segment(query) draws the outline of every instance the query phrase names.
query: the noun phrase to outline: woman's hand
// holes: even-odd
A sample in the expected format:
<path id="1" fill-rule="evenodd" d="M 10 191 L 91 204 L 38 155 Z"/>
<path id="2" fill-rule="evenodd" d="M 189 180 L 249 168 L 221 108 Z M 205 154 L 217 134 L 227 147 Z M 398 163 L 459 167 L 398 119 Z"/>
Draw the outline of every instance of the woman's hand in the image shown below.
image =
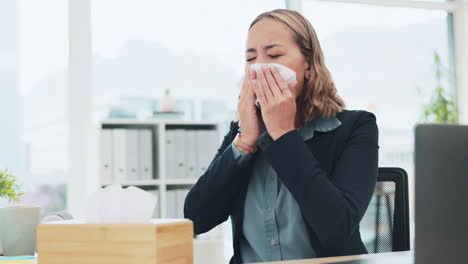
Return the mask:
<path id="1" fill-rule="evenodd" d="M 276 68 L 272 67 L 271 68 L 263 67 L 257 76 L 257 80 L 251 80 L 250 85 L 259 101 L 261 108 L 261 114 L 267 130 L 272 139 L 275 140 L 291 130 L 295 129 L 296 105 L 295 96 L 291 90 L 295 88 L 297 82 L 294 82 L 288 85 L 279 73 Z M 261 87 L 257 84 L 261 83 Z"/>
<path id="2" fill-rule="evenodd" d="M 242 90 L 239 99 L 238 107 L 239 119 L 239 124 L 242 130 L 242 141 L 250 146 L 254 146 L 258 140 L 261 134 L 261 128 L 263 124 L 260 113 L 258 108 L 255 104 L 256 97 L 254 91 L 250 86 L 251 81 L 255 79 L 256 75 L 255 71 L 251 71 L 248 65 L 243 83 Z"/>

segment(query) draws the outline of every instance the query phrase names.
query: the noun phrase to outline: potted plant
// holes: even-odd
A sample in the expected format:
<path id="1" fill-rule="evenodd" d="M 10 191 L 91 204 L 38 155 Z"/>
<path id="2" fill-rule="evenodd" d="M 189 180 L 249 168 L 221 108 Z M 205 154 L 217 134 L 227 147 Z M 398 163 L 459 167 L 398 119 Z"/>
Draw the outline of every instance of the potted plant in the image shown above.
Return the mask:
<path id="1" fill-rule="evenodd" d="M 457 99 L 453 92 L 443 87 L 446 85 L 453 87 L 454 79 L 454 74 L 450 69 L 442 64 L 439 54 L 435 50 L 434 54 L 435 72 L 436 81 L 437 83 L 435 88 L 432 92 L 432 94 L 428 103 L 424 105 L 422 116 L 422 122 L 443 123 L 458 123 Z"/>
<path id="2" fill-rule="evenodd" d="M 6 256 L 29 255 L 34 255 L 36 247 L 36 228 L 39 222 L 40 207 L 22 206 L 9 206 L 7 207 L 0 208 L 0 253 Z M 4 198 L 8 199 L 8 202 L 18 202 L 23 193 L 19 192 L 19 187 L 16 181 L 16 177 L 8 172 L 8 170 L 0 171 L 0 198 Z"/>

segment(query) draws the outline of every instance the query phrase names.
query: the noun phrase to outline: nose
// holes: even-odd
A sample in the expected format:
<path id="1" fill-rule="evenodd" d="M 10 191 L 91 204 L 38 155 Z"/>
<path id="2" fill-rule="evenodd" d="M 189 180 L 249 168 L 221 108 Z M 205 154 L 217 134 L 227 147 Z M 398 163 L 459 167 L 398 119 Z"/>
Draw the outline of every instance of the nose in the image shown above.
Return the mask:
<path id="1" fill-rule="evenodd" d="M 257 54 L 257 58 L 255 62 L 258 63 L 267 63 L 271 62 L 271 58 L 264 52 L 260 52 Z"/>

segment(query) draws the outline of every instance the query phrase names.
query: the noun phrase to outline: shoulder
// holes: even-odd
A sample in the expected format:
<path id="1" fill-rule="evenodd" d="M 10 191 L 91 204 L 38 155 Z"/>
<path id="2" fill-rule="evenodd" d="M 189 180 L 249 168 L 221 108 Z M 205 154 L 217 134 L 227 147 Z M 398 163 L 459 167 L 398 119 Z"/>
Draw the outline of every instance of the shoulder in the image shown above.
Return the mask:
<path id="1" fill-rule="evenodd" d="M 347 126 L 351 126 L 364 122 L 376 122 L 376 118 L 374 114 L 373 113 L 362 110 L 344 110 L 336 114 L 336 117 L 341 121 L 343 125 Z"/>
<path id="2" fill-rule="evenodd" d="M 378 129 L 377 124 L 376 117 L 373 113 L 361 110 L 343 110 L 341 113 L 337 113 L 336 117 L 340 120 L 342 124 L 339 128 L 340 136 L 347 138 L 351 137 L 352 135 L 365 134 L 374 138 L 378 136 Z"/>

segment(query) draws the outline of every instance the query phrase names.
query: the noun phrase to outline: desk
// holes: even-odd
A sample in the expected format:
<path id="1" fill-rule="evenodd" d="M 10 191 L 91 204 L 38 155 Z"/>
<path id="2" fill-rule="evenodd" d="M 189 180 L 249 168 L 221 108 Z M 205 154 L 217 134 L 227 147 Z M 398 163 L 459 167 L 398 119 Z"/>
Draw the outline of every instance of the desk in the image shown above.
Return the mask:
<path id="1" fill-rule="evenodd" d="M 403 251 L 405 252 L 383 253 L 373 254 L 359 255 L 339 257 L 320 258 L 304 260 L 299 260 L 285 261 L 262 263 L 263 264 L 316 264 L 335 263 L 344 261 L 359 260 L 375 260 L 375 264 L 388 264 L 386 263 L 402 264 L 398 260 L 393 262 L 392 261 L 393 258 L 398 257 L 413 259 L 415 254 L 411 251 Z M 9 261 L 1 261 L 0 257 L 0 264 L 4 263 L 9 264 L 17 264 L 22 263 L 37 264 L 36 260 L 31 260 Z M 415 263 L 412 260 L 411 263 Z"/>
<path id="2" fill-rule="evenodd" d="M 399 257 L 403 258 L 414 259 L 414 253 L 411 251 L 405 251 L 403 252 L 396 252 L 384 253 L 372 254 L 360 255 L 337 257 L 319 258 L 304 260 L 281 261 L 277 262 L 266 262 L 261 264 L 314 264 L 331 263 L 335 263 L 344 261 L 359 260 L 378 260 L 374 263 L 384 263 L 384 261 L 385 260 Z M 389 261 L 385 263 L 390 263 L 399 264 L 402 262 L 397 261 L 393 262 Z M 415 263 L 412 260 L 411 263 Z"/>

